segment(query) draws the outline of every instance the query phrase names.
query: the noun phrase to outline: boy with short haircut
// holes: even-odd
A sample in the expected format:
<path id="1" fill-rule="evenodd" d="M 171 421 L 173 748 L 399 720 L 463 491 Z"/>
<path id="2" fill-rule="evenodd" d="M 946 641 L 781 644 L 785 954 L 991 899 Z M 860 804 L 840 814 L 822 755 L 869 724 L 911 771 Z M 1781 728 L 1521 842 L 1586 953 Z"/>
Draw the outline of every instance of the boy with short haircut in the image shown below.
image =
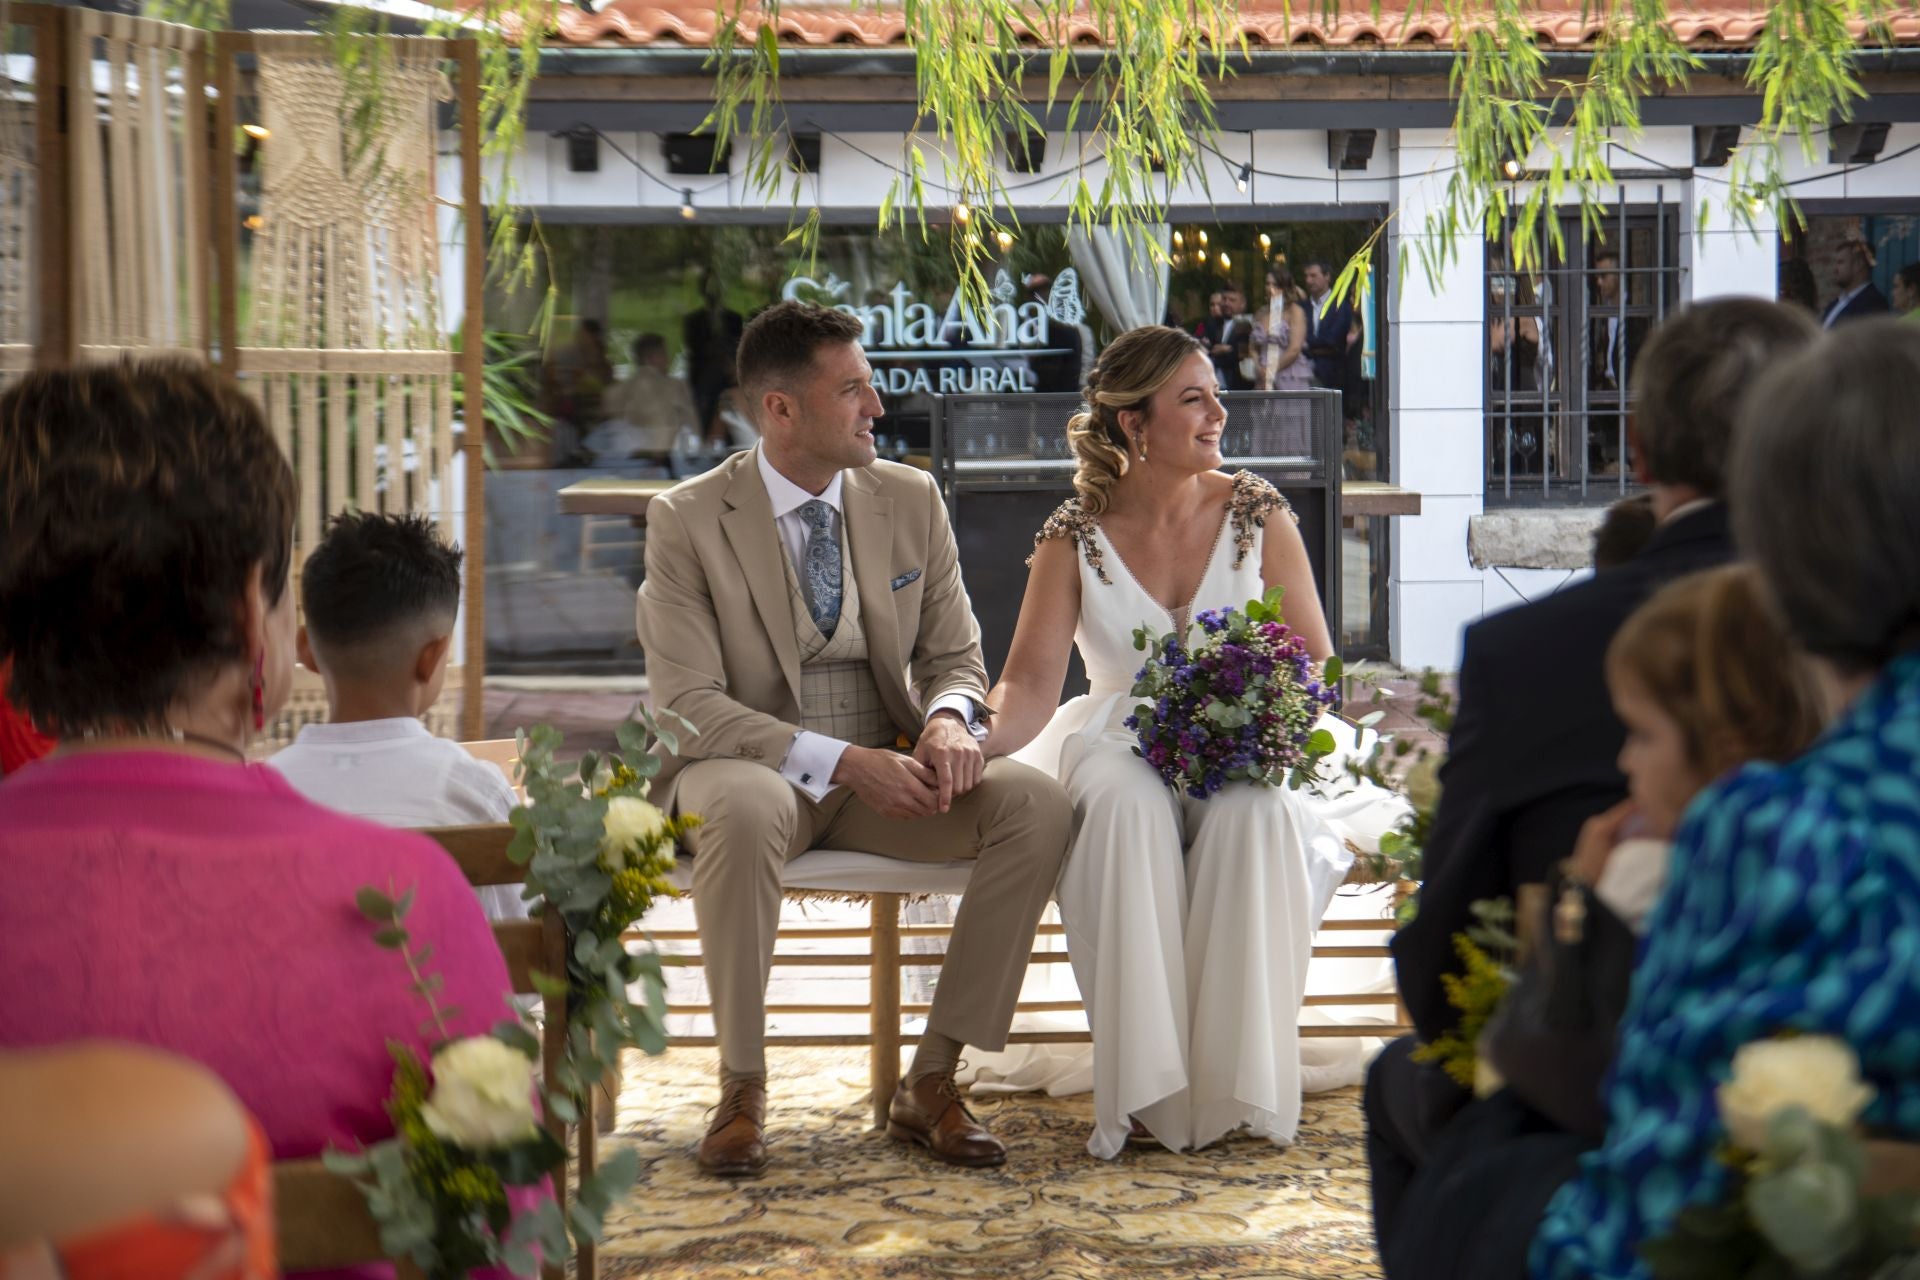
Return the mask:
<path id="1" fill-rule="evenodd" d="M 330 521 L 325 538 L 305 562 L 301 582 L 305 622 L 298 635 L 298 659 L 324 678 L 331 722 L 304 726 L 294 742 L 269 760 L 295 788 L 316 803 L 387 825 L 408 828 L 505 822 L 517 800 L 502 771 L 471 756 L 457 743 L 431 735 L 420 718 L 440 696 L 460 600 L 462 552 L 441 540 L 432 522 L 424 516 L 349 512 Z M 487 915 L 495 920 L 527 917 L 518 886 L 496 886 L 479 890 Z"/>

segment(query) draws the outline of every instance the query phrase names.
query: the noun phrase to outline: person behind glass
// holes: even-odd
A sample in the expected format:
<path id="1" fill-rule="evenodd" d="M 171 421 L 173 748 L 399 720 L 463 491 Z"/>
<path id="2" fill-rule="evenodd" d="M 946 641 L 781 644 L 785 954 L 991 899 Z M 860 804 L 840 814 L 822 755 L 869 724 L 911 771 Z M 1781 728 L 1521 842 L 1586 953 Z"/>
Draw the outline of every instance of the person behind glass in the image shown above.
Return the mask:
<path id="1" fill-rule="evenodd" d="M 710 426 L 714 422 L 721 393 L 735 384 L 734 355 L 743 334 L 745 322 L 741 315 L 723 304 L 724 287 L 719 273 L 709 267 L 701 276 L 702 306 L 684 316 L 682 323 L 682 347 L 687 359 L 688 380 L 699 422 Z"/>
<path id="2" fill-rule="evenodd" d="M 1344 387 L 1349 332 L 1353 321 L 1353 309 L 1349 301 L 1334 302 L 1332 296 L 1333 275 L 1329 264 L 1323 260 L 1309 261 L 1304 270 L 1304 281 L 1308 297 L 1305 306 L 1307 325 L 1305 348 L 1315 385 L 1341 391 Z"/>
<path id="3" fill-rule="evenodd" d="M 682 432 L 699 432 L 699 418 L 686 383 L 670 374 L 670 356 L 665 339 L 657 333 L 643 332 L 632 341 L 633 373 L 609 389 L 602 398 L 603 420 L 582 442 L 598 463 L 639 457 L 666 462 Z"/>
<path id="4" fill-rule="evenodd" d="M 1874 255 L 1866 240 L 1855 237 L 1847 239 L 1834 249 L 1831 260 L 1832 272 L 1838 293 L 1826 310 L 1822 322 L 1823 328 L 1831 329 L 1841 324 L 1885 314 L 1889 309 L 1887 301 L 1872 281 Z"/>
<path id="5" fill-rule="evenodd" d="M 1637 948 L 1669 877 L 1672 836 L 1692 801 L 1712 783 L 1751 761 L 1786 762 L 1802 754 L 1820 730 L 1823 704 L 1811 665 L 1786 633 L 1751 565 L 1731 565 L 1680 579 L 1661 590 L 1629 618 L 1608 648 L 1605 670 L 1614 710 L 1629 730 L 1618 761 L 1629 787 L 1629 798 L 1585 823 L 1574 851 L 1552 880 L 1532 930 L 1533 955 L 1481 1038 L 1482 1053 L 1505 1087 L 1455 1116 L 1418 1172 L 1378 1163 L 1384 1152 L 1374 1147 L 1380 1249 L 1389 1280 L 1519 1280 L 1541 1212 L 1557 1188 L 1572 1176 L 1578 1156 L 1598 1144 L 1606 1129 L 1602 1087 L 1627 999 Z"/>
<path id="6" fill-rule="evenodd" d="M 1653 333 L 1636 366 L 1637 399 L 1631 440 L 1638 478 L 1652 488 L 1657 530 L 1632 560 L 1544 598 L 1485 618 L 1467 628 L 1463 642 L 1456 715 L 1441 773 L 1441 796 L 1426 845 L 1418 914 L 1391 939 L 1399 990 L 1417 1034 L 1389 1044 L 1370 1069 L 1366 1097 L 1370 1148 L 1385 1148 L 1375 1167 L 1418 1167 L 1439 1130 L 1464 1101 L 1462 1091 L 1436 1069 L 1411 1062 L 1412 1048 L 1456 1028 L 1460 1014 L 1447 998 L 1444 980 L 1462 968 L 1452 940 L 1474 923 L 1473 902 L 1520 896 L 1520 886 L 1546 883 L 1554 866 L 1572 853 L 1584 822 L 1623 800 L 1628 787 L 1617 762 L 1626 735 L 1603 680 L 1606 647 L 1630 614 L 1665 582 L 1734 559 L 1723 490 L 1739 395 L 1758 374 L 1804 346 L 1817 332 L 1811 318 L 1796 309 L 1755 299 L 1721 299 L 1687 307 Z"/>
<path id="7" fill-rule="evenodd" d="M 1648 323 L 1644 316 L 1622 316 L 1622 279 L 1618 251 L 1603 247 L 1593 256 L 1591 315 L 1588 375 L 1588 389 L 1618 395 L 1627 387 L 1628 371 L 1647 333 Z"/>
<path id="8" fill-rule="evenodd" d="M 1285 264 L 1275 264 L 1266 273 L 1267 302 L 1254 317 L 1248 351 L 1255 370 L 1255 388 L 1264 391 L 1305 391 L 1313 386 L 1313 375 L 1306 352 L 1308 324 L 1305 299 Z M 1302 400 L 1257 404 L 1257 423 L 1253 452 L 1260 456 L 1311 453 L 1311 407 Z"/>
<path id="9" fill-rule="evenodd" d="M 1240 319 L 1234 291 L 1224 288 L 1210 295 L 1208 317 L 1194 332 L 1207 346 L 1221 390 L 1244 390 L 1249 388 L 1240 371 L 1240 350 L 1245 326 Z"/>
<path id="10" fill-rule="evenodd" d="M 1858 1056 L 1864 1081 L 1877 1090 L 1861 1119 L 1868 1133 L 1909 1141 L 1920 1138 L 1920 1075 L 1914 1068 L 1920 1013 L 1920 969 L 1886 959 L 1920 952 L 1913 886 L 1920 881 L 1920 472 L 1920 437 L 1912 423 L 1913 388 L 1920 383 L 1920 330 L 1873 320 L 1772 364 L 1746 397 L 1728 484 L 1735 531 L 1799 645 L 1825 666 L 1844 704 L 1835 723 L 1799 759 L 1780 767 L 1750 767 L 1711 788 L 1694 803 L 1675 838 L 1676 868 L 1642 952 L 1607 1091 L 1607 1139 L 1549 1205 L 1534 1243 L 1531 1270 L 1544 1280 L 1647 1277 L 1639 1246 L 1666 1233 L 1683 1207 L 1719 1199 L 1730 1175 L 1718 1154 L 1727 1137 L 1713 1100 L 1740 1046 L 1787 1031 L 1843 1038 Z"/>
<path id="11" fill-rule="evenodd" d="M 394 1041 L 425 1054 L 424 1011 L 405 966 L 374 942 L 354 899 L 367 884 L 414 894 L 408 929 L 433 949 L 451 1036 L 485 1034 L 509 1008 L 506 966 L 473 890 L 450 858 L 427 838 L 342 815 L 309 802 L 269 767 L 247 764 L 247 746 L 286 702 L 296 647 L 290 574 L 295 479 L 256 402 L 230 381 L 192 362 L 156 361 L 27 373 L 0 402 L 0 648 L 16 659 L 9 694 L 63 745 L 0 788 L 0 1048 L 32 1048 L 97 1037 L 148 1045 L 209 1066 L 259 1121 L 277 1158 L 300 1159 L 385 1138 Z"/>
<path id="12" fill-rule="evenodd" d="M 1904 319 L 1911 320 L 1920 315 L 1920 261 L 1902 266 L 1895 274 L 1892 296 L 1893 309 Z"/>
<path id="13" fill-rule="evenodd" d="M 1794 257 L 1783 260 L 1779 266 L 1778 300 L 1801 307 L 1817 319 L 1821 314 L 1818 296 L 1818 287 L 1811 268 L 1803 258 Z"/>
<path id="14" fill-rule="evenodd" d="M 1489 414 L 1486 423 L 1490 468 L 1494 474 L 1519 473 L 1533 470 L 1533 459 L 1541 450 L 1544 422 L 1536 403 L 1541 349 L 1539 319 L 1531 314 L 1515 314 L 1514 309 L 1535 307 L 1536 299 L 1531 280 L 1525 275 L 1515 277 L 1501 271 L 1489 276 L 1489 386 L 1493 397 L 1508 403 L 1508 411 Z"/>

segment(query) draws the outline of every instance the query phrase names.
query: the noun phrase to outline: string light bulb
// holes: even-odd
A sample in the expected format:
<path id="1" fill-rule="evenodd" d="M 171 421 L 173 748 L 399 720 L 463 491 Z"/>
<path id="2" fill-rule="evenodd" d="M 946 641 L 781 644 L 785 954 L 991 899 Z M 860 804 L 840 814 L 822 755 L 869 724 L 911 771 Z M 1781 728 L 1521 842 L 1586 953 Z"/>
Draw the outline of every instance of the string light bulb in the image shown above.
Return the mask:
<path id="1" fill-rule="evenodd" d="M 1203 247 L 1207 246 L 1209 242 L 1208 238 L 1208 234 L 1206 230 L 1202 229 L 1197 232 L 1198 243 Z"/>
<path id="2" fill-rule="evenodd" d="M 267 127 L 256 123 L 242 124 L 242 132 L 256 141 L 265 141 L 270 139 L 271 133 Z"/>
<path id="3" fill-rule="evenodd" d="M 1271 253 L 1271 238 L 1268 234 L 1263 232 L 1258 238 L 1263 254 Z"/>
<path id="4" fill-rule="evenodd" d="M 1242 167 L 1237 178 L 1236 185 L 1239 192 L 1243 194 L 1247 192 L 1252 174 L 1252 166 L 1249 164 Z"/>
<path id="5" fill-rule="evenodd" d="M 1503 162 L 1502 168 L 1505 175 L 1510 180 L 1519 178 L 1522 172 L 1522 166 L 1519 160 L 1510 157 Z"/>
<path id="6" fill-rule="evenodd" d="M 1000 248 L 1003 252 L 1010 250 L 1014 242 L 1014 236 L 1008 231 L 1002 230 L 998 232 L 996 237 Z"/>
<path id="7" fill-rule="evenodd" d="M 965 201 L 955 205 L 953 211 L 954 220 L 963 226 L 970 222 L 971 215 L 970 207 Z"/>
<path id="8" fill-rule="evenodd" d="M 1205 249 L 1196 249 L 1194 253 L 1194 258 L 1197 263 L 1204 264 L 1207 259 L 1207 254 Z"/>
<path id="9" fill-rule="evenodd" d="M 696 212 L 693 203 L 693 194 L 691 189 L 683 189 L 683 197 L 679 212 L 683 219 L 691 220 L 695 218 Z"/>
<path id="10" fill-rule="evenodd" d="M 1182 231 L 1176 230 L 1173 233 L 1173 243 L 1176 248 L 1184 248 L 1184 237 Z"/>
<path id="11" fill-rule="evenodd" d="M 1223 271 L 1230 271 L 1232 266 L 1231 260 L 1229 254 L 1224 250 L 1219 252 L 1217 256 L 1219 264 Z"/>

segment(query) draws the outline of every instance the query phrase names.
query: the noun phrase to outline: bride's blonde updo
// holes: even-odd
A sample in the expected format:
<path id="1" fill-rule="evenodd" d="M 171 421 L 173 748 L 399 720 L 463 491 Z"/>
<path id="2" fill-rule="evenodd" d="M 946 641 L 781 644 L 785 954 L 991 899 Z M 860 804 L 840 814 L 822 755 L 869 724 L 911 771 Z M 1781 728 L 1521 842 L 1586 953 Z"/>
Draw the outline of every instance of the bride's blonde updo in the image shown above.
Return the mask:
<path id="1" fill-rule="evenodd" d="M 1095 517 L 1107 508 L 1112 485 L 1129 469 L 1133 453 L 1129 439 L 1118 421 L 1121 411 L 1146 409 L 1149 399 L 1174 377 L 1183 363 L 1195 353 L 1206 349 L 1194 335 L 1166 326 L 1152 325 L 1128 330 L 1106 347 L 1090 373 L 1083 394 L 1088 410 L 1072 416 L 1067 427 L 1068 441 L 1077 463 L 1073 481 L 1081 509 Z"/>

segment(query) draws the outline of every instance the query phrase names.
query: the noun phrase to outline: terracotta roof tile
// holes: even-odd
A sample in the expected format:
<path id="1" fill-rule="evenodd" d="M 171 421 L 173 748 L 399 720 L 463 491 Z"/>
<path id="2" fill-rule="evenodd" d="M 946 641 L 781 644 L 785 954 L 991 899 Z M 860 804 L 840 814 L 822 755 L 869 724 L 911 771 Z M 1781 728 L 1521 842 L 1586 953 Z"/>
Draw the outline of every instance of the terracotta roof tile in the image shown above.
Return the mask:
<path id="1" fill-rule="evenodd" d="M 1382 0 L 1377 21 L 1370 0 L 1339 0 L 1337 14 L 1330 22 L 1314 0 L 1241 0 L 1239 24 L 1250 44 L 1256 47 L 1392 48 L 1446 46 L 1453 27 L 1435 4 Z M 716 28 L 715 0 L 610 0 L 593 15 L 564 5 L 557 20 L 559 42 L 573 45 L 704 46 L 711 42 Z M 905 26 L 898 0 L 855 6 L 844 0 L 788 0 L 781 6 L 778 31 L 784 45 L 886 47 L 905 44 Z M 1720 4 L 1671 0 L 1671 25 L 1688 45 L 1702 49 L 1747 47 L 1765 28 L 1765 6 L 1758 0 L 1721 0 Z M 1552 48 L 1574 49 L 1590 45 L 1602 27 L 1589 0 L 1535 0 L 1528 18 L 1539 42 Z M 1920 44 L 1920 12 L 1908 7 L 1890 22 L 1897 43 Z M 1084 20 L 1068 26 L 1072 43 L 1097 47 L 1101 42 L 1098 30 Z"/>

